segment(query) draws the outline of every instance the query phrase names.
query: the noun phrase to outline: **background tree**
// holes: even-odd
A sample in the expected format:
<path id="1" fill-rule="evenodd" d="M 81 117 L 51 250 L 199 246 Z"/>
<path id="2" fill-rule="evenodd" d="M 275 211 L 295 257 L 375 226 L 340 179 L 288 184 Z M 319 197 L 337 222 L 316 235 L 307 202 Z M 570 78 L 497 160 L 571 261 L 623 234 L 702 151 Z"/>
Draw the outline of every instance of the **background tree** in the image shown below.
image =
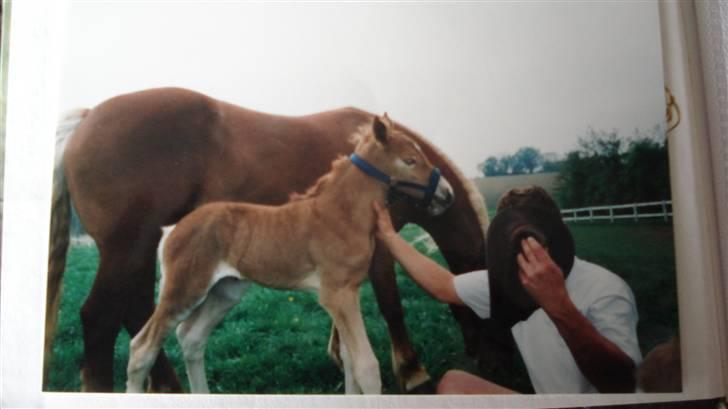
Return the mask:
<path id="1" fill-rule="evenodd" d="M 512 155 L 505 155 L 498 159 L 498 167 L 502 175 L 510 174 L 513 172 L 514 164 L 514 160 Z"/>
<path id="2" fill-rule="evenodd" d="M 632 137 L 620 137 L 616 131 L 606 132 L 589 129 L 586 136 L 579 139 L 577 150 L 568 153 L 557 178 L 556 196 L 563 208 L 617 204 L 664 200 L 670 198 L 667 146 L 663 131 L 657 127 L 649 134 L 642 134 L 637 129 Z"/>
<path id="3" fill-rule="evenodd" d="M 546 172 L 555 172 L 559 171 L 562 165 L 562 161 L 557 154 L 553 153 L 542 154 L 539 150 L 533 147 L 521 147 L 513 155 L 507 154 L 499 157 L 493 156 L 488 157 L 485 161 L 478 164 L 476 169 L 485 176 L 517 175 L 529 173 Z"/>
<path id="4" fill-rule="evenodd" d="M 516 151 L 514 155 L 514 159 L 520 168 L 526 173 L 534 173 L 535 170 L 543 164 L 543 158 L 539 150 L 532 147 L 523 147 Z"/>
<path id="5" fill-rule="evenodd" d="M 502 174 L 501 170 L 499 166 L 499 161 L 495 156 L 491 156 L 486 159 L 483 169 L 484 176 L 494 176 Z"/>
<path id="6" fill-rule="evenodd" d="M 554 153 L 543 153 L 542 156 L 543 162 L 541 166 L 541 172 L 558 172 L 562 169 L 563 161 L 558 154 Z"/>

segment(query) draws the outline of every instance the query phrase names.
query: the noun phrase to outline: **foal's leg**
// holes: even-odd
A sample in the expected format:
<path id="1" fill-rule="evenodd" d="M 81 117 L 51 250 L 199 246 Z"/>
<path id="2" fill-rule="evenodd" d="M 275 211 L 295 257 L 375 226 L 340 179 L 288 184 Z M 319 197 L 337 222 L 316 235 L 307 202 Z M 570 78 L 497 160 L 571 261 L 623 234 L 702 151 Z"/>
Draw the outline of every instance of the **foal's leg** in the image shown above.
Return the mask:
<path id="1" fill-rule="evenodd" d="M 359 301 L 359 290 L 357 286 L 333 289 L 324 287 L 320 290 L 319 301 L 331 316 L 345 346 L 345 353 L 342 354 L 345 371 L 348 365 L 347 361 L 351 361 L 351 371 L 355 383 L 364 394 L 381 394 L 381 380 L 379 364 L 369 342 L 361 313 Z M 344 352 L 343 347 L 340 352 Z"/>
<path id="2" fill-rule="evenodd" d="M 141 329 L 155 310 L 154 297 L 156 257 L 156 252 L 151 247 L 144 257 L 143 273 L 134 276 L 139 280 L 132 287 L 136 290 L 131 292 L 126 300 L 129 306 L 124 317 L 123 323 L 130 337 L 134 337 Z M 150 372 L 148 390 L 149 392 L 172 393 L 183 392 L 176 374 L 162 348 Z"/>
<path id="3" fill-rule="evenodd" d="M 356 383 L 353 376 L 351 359 L 345 345 L 340 342 L 340 337 L 335 325 L 332 323 L 332 330 L 329 343 L 328 350 L 330 356 L 344 373 L 345 377 L 345 394 L 361 394 L 361 390 Z"/>
<path id="4" fill-rule="evenodd" d="M 353 371 L 353 365 L 351 356 L 349 354 L 345 344 L 341 344 L 341 352 L 343 363 L 344 372 L 345 378 L 345 394 L 362 394 L 362 390 L 359 386 L 355 379 Z"/>
<path id="5" fill-rule="evenodd" d="M 428 393 L 434 393 L 434 387 L 428 383 L 430 377 L 425 369 L 420 363 L 414 350 L 405 325 L 400 295 L 398 290 L 394 268 L 394 261 L 387 251 L 383 251 L 378 242 L 369 271 L 369 277 L 381 312 L 387 324 L 392 344 L 392 364 L 394 373 L 401 390 L 408 392 L 413 391 Z"/>
<path id="6" fill-rule="evenodd" d="M 186 288 L 184 281 L 173 289 L 163 288 L 159 304 L 150 318 L 140 331 L 130 342 L 126 389 L 127 393 L 141 393 L 143 389 L 143 384 L 160 352 L 163 342 L 167 335 L 192 313 L 205 299 L 207 289 Z"/>
<path id="7" fill-rule="evenodd" d="M 126 393 L 142 393 L 144 381 L 147 377 L 161 349 L 162 342 L 172 329 L 177 326 L 184 317 L 180 314 L 176 308 L 173 310 L 167 305 L 160 304 L 148 321 L 135 337 L 130 341 L 129 356 L 129 360 L 127 368 L 127 376 Z"/>
<path id="8" fill-rule="evenodd" d="M 222 279 L 213 286 L 204 302 L 184 321 L 177 327 L 176 334 L 183 352 L 187 374 L 190 384 L 191 393 L 210 393 L 205 372 L 204 361 L 205 349 L 209 335 L 232 307 L 236 305 L 250 286 L 249 282 L 230 277 Z"/>

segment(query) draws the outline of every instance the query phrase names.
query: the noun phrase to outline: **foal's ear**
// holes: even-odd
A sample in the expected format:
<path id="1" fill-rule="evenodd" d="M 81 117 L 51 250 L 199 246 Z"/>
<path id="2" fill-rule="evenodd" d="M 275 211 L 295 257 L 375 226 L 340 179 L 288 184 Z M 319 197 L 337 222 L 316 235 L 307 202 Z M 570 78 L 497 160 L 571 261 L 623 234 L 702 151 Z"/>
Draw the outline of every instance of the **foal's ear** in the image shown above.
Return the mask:
<path id="1" fill-rule="evenodd" d="M 386 144 L 388 140 L 388 130 L 391 126 L 391 122 L 389 118 L 385 112 L 383 116 L 384 117 L 374 116 L 373 127 L 374 134 L 379 143 Z"/>

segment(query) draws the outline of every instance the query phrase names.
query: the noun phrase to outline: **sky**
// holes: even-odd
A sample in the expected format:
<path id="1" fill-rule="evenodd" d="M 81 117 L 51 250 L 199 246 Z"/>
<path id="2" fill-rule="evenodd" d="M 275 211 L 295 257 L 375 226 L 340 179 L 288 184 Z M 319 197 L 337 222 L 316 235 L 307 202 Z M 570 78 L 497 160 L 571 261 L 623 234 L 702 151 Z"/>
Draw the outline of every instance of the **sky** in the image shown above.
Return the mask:
<path id="1" fill-rule="evenodd" d="M 161 86 L 182 86 L 258 111 L 289 115 L 301 115 L 351 105 L 376 113 L 387 112 L 391 117 L 424 135 L 450 156 L 469 177 L 478 175 L 477 165 L 489 156 L 511 153 L 524 146 L 562 154 L 575 148 L 578 137 L 585 135 L 588 128 L 618 131 L 622 135 L 631 135 L 636 127 L 646 131 L 664 120 L 664 98 L 657 4 L 653 1 L 638 2 L 440 3 L 326 3 L 148 2 L 75 2 L 69 4 L 60 101 L 62 110 L 93 106 L 115 95 Z"/>

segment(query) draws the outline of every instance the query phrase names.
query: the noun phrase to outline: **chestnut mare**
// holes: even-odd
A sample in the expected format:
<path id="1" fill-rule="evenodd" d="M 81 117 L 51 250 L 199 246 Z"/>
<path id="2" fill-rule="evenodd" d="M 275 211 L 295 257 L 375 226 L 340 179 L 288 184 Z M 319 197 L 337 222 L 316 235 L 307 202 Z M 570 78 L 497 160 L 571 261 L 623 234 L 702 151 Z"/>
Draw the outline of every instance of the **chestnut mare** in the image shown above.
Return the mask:
<path id="1" fill-rule="evenodd" d="M 154 311 L 155 264 L 161 226 L 173 224 L 197 207 L 212 201 L 235 201 L 273 205 L 285 204 L 292 192 L 302 192 L 328 170 L 330 162 L 338 156 L 351 154 L 354 146 L 348 137 L 364 124 L 371 124 L 374 115 L 351 107 L 299 117 L 286 117 L 255 112 L 184 89 L 164 88 L 121 95 L 69 117 L 58 135 L 68 135 L 54 177 L 47 299 L 45 374 L 50 360 L 69 235 L 70 203 L 72 199 L 84 226 L 99 247 L 100 261 L 95 282 L 81 311 L 84 345 L 82 380 L 84 391 L 113 391 L 113 357 L 115 340 L 122 325 L 133 337 Z M 397 229 L 410 222 L 420 225 L 433 237 L 453 272 L 458 273 L 485 268 L 485 232 L 488 221 L 483 199 L 470 181 L 432 144 L 396 122 L 393 126 L 414 140 L 452 186 L 456 200 L 445 213 L 435 217 L 403 200 L 389 207 Z M 391 256 L 377 245 L 368 274 L 392 341 L 392 366 L 401 389 L 407 392 L 428 384 L 429 376 L 417 358 L 406 330 Z M 162 350 L 150 373 L 152 391 L 182 391 L 174 371 Z M 465 308 L 452 308 L 462 329 L 469 354 L 476 350 L 477 317 Z"/>
<path id="2" fill-rule="evenodd" d="M 204 349 L 211 332 L 243 295 L 251 282 L 278 289 L 303 289 L 318 292 L 320 304 L 329 314 L 342 342 L 335 353 L 341 357 L 345 374 L 346 393 L 381 394 L 381 381 L 379 364 L 368 339 L 359 303 L 359 287 L 366 277 L 374 250 L 376 218 L 371 205 L 376 201 L 383 205 L 390 191 L 417 196 L 431 215 L 439 215 L 452 203 L 452 188 L 423 154 L 420 148 L 402 132 L 394 130 L 386 114 L 383 118 L 375 117 L 371 127 L 354 136 L 358 142 L 351 158 L 342 157 L 333 162 L 331 171 L 319 179 L 305 195 L 294 195 L 294 199 L 280 207 L 233 202 L 219 202 L 203 205 L 182 218 L 164 242 L 161 260 L 163 270 L 158 304 L 149 320 L 131 341 L 127 374 L 127 392 L 142 393 L 143 385 L 167 335 L 175 328 L 183 353 L 192 393 L 209 393 L 204 366 Z"/>

